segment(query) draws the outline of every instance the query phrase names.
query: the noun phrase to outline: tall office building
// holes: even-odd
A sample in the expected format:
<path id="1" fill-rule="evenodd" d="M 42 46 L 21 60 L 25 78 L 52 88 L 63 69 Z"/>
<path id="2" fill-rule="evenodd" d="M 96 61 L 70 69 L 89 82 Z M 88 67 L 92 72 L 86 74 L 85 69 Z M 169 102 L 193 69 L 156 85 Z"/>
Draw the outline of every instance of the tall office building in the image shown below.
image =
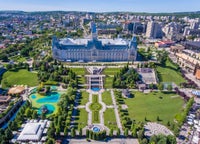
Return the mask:
<path id="1" fill-rule="evenodd" d="M 154 38 L 152 39 L 157 38 L 162 38 L 162 30 L 160 24 L 156 22 L 152 21 L 150 21 L 150 23 L 149 21 L 147 25 L 146 36 L 148 38 Z"/>

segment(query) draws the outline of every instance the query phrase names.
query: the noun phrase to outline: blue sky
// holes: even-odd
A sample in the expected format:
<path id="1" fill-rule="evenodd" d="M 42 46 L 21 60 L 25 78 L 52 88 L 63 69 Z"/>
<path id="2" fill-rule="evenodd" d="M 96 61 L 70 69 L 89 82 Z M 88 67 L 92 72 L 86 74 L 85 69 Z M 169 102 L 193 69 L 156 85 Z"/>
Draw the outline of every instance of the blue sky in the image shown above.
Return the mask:
<path id="1" fill-rule="evenodd" d="M 76 11 L 92 11 L 96 12 L 121 11 L 142 12 L 173 12 L 194 11 L 200 11 L 200 0 L 0 0 L 0 10 L 14 10 L 35 11 L 46 11 L 55 10 Z"/>

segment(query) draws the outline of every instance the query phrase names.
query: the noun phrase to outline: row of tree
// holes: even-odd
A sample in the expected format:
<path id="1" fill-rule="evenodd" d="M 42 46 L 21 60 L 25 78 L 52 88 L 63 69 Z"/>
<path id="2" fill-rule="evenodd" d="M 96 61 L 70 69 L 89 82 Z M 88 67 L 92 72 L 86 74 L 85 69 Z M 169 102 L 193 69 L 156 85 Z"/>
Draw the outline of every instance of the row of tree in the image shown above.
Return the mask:
<path id="1" fill-rule="evenodd" d="M 114 76 L 112 86 L 114 88 L 136 88 L 136 81 L 140 80 L 139 79 L 139 75 L 136 71 L 135 69 L 131 68 L 128 67 L 128 63 L 125 67 L 120 70 L 120 72 L 115 75 Z"/>

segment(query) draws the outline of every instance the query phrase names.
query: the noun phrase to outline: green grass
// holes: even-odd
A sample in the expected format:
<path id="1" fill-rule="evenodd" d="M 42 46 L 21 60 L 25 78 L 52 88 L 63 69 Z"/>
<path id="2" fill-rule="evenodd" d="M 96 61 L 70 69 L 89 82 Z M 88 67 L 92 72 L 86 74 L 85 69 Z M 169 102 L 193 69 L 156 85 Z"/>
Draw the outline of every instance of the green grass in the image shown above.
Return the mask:
<path id="1" fill-rule="evenodd" d="M 86 69 L 84 68 L 69 68 L 76 73 L 78 75 L 85 75 L 86 71 Z"/>
<path id="2" fill-rule="evenodd" d="M 101 104 L 98 103 L 98 95 L 93 95 L 92 100 L 92 105 L 91 103 L 90 108 L 92 111 L 92 122 L 95 123 L 99 123 L 100 119 L 99 118 L 99 111 L 100 111 L 102 107 Z"/>
<path id="3" fill-rule="evenodd" d="M 180 72 L 178 71 L 177 70 L 177 66 L 172 63 L 168 60 L 166 62 L 166 66 L 162 67 L 161 66 L 157 66 L 157 69 L 156 67 L 159 76 L 160 82 L 173 82 L 178 85 L 180 85 L 180 83 L 185 82 L 185 79 L 182 77 Z"/>
<path id="4" fill-rule="evenodd" d="M 112 88 L 112 84 L 114 75 L 119 72 L 121 68 L 106 68 L 103 70 L 103 74 L 106 75 L 104 83 L 104 87 L 107 88 Z"/>
<path id="5" fill-rule="evenodd" d="M 117 130 L 118 127 L 117 126 L 116 119 L 114 111 L 115 110 L 110 108 L 108 109 L 104 112 L 104 122 L 105 126 L 106 126 L 111 129 L 112 127 L 113 130 Z"/>
<path id="6" fill-rule="evenodd" d="M 87 125 L 88 116 L 88 112 L 84 109 L 78 109 L 78 114 L 80 115 L 78 115 L 76 120 L 75 123 L 77 123 L 77 127 L 78 129 L 83 128 Z"/>
<path id="7" fill-rule="evenodd" d="M 3 74 L 2 81 L 1 83 L 3 88 L 6 88 L 7 86 L 20 85 L 36 86 L 38 85 L 38 82 L 37 73 L 32 73 L 24 69 L 23 70 L 15 71 L 17 72 L 13 71 L 8 71 Z"/>
<path id="8" fill-rule="evenodd" d="M 88 102 L 89 98 L 89 93 L 85 91 L 81 91 L 81 96 L 80 105 L 84 105 Z"/>
<path id="9" fill-rule="evenodd" d="M 107 105 L 112 105 L 113 104 L 111 96 L 110 91 L 105 91 L 104 93 L 103 91 L 102 97 L 102 101 Z"/>
<path id="10" fill-rule="evenodd" d="M 112 88 L 113 77 L 111 76 L 107 76 L 105 77 L 104 86 L 106 88 Z"/>
<path id="11" fill-rule="evenodd" d="M 103 74 L 108 75 L 114 75 L 118 72 L 119 72 L 121 68 L 106 68 L 103 70 Z"/>
<path id="12" fill-rule="evenodd" d="M 147 94 L 146 94 L 139 92 L 133 92 L 134 96 L 134 98 L 126 99 L 124 99 L 125 102 L 128 107 L 128 110 L 130 118 L 139 121 L 144 121 L 145 117 L 148 119 L 146 120 L 155 121 L 157 120 L 157 115 L 162 121 L 160 122 L 166 125 L 166 124 L 168 121 L 173 122 L 176 115 L 176 114 L 181 112 L 183 108 L 184 101 L 179 96 L 177 97 L 171 97 L 177 95 L 174 93 L 166 94 L 159 92 L 154 92 Z"/>

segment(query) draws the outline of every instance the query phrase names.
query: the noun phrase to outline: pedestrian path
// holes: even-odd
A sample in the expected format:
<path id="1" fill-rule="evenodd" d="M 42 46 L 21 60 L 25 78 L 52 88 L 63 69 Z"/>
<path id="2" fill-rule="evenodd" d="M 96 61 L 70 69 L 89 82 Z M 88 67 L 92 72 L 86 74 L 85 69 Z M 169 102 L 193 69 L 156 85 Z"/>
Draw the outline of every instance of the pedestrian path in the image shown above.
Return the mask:
<path id="1" fill-rule="evenodd" d="M 85 107 L 87 112 L 88 112 L 88 125 L 91 125 L 92 123 L 92 112 L 89 107 L 91 105 L 92 101 L 92 93 L 89 93 L 89 102 L 87 102 Z"/>

